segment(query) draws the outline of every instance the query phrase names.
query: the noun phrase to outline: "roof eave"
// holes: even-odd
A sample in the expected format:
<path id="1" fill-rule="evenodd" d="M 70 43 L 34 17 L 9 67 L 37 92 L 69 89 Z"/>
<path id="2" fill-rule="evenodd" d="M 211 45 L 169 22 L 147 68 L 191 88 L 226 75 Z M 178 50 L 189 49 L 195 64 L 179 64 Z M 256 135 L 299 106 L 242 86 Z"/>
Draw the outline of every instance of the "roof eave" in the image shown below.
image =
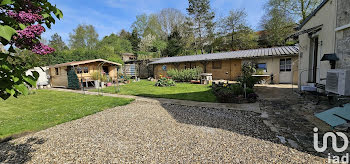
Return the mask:
<path id="1" fill-rule="evenodd" d="M 330 0 L 325 0 L 310 14 L 297 28 L 297 30 L 301 30 L 304 25 L 310 20 L 311 20 L 312 17 L 316 15 L 316 13 Z"/>

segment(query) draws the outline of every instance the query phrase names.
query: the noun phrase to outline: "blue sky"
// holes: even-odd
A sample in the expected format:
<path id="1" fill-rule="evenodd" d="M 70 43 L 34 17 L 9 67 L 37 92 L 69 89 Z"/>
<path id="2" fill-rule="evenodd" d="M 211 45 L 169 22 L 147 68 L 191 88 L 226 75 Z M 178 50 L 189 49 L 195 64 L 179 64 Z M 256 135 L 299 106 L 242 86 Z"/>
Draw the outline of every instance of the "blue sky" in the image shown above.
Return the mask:
<path id="1" fill-rule="evenodd" d="M 64 13 L 64 17 L 62 20 L 58 20 L 55 25 L 52 26 L 52 29 L 47 30 L 43 35 L 44 39 L 49 40 L 51 35 L 57 32 L 67 44 L 68 42 L 69 35 L 78 24 L 90 24 L 94 25 L 101 38 L 112 33 L 117 33 L 122 29 L 130 30 L 130 26 L 135 21 L 136 16 L 144 13 L 148 14 L 157 13 L 164 8 L 173 8 L 178 9 L 185 13 L 188 5 L 188 0 L 49 0 L 52 4 L 56 4 Z M 247 19 L 250 26 L 254 29 L 259 29 L 259 22 L 264 13 L 263 6 L 266 0 L 211 0 L 211 5 L 218 17 L 224 16 L 232 9 L 244 9 L 248 12 L 248 17 Z"/>

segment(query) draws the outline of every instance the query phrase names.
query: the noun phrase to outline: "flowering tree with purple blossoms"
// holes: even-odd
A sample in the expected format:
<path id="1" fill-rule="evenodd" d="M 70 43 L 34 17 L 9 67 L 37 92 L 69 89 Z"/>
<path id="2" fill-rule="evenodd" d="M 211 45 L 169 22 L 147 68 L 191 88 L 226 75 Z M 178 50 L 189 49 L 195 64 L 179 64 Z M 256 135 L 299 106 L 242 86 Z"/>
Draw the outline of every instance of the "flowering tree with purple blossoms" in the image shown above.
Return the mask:
<path id="1" fill-rule="evenodd" d="M 61 11 L 46 0 L 0 0 L 0 41 L 2 45 L 9 47 L 8 52 L 4 53 L 0 51 L 0 96 L 2 99 L 6 99 L 12 96 L 16 97 L 21 94 L 28 95 L 28 88 L 35 86 L 39 75 L 37 72 L 33 71 L 32 75 L 25 75 L 25 61 L 21 61 L 22 59 L 15 55 L 15 48 L 31 50 L 34 53 L 42 55 L 46 55 L 54 52 L 54 49 L 44 44 L 40 43 L 41 34 L 45 31 L 45 26 L 51 29 L 51 24 L 55 24 L 55 17 L 60 19 L 64 16 Z"/>

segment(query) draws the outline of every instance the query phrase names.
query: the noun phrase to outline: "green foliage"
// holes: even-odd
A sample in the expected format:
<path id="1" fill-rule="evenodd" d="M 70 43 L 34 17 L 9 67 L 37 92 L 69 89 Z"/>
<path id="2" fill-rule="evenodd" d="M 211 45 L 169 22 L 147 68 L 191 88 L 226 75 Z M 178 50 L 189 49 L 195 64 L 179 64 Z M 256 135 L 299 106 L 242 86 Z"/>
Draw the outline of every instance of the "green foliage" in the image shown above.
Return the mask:
<path id="1" fill-rule="evenodd" d="M 32 72 L 33 76 L 29 75 L 28 77 L 25 73 L 27 70 L 26 61 L 16 55 L 12 55 L 17 52 L 16 51 L 13 46 L 14 37 L 13 36 L 17 34 L 15 30 L 23 30 L 26 26 L 33 25 L 30 23 L 24 25 L 8 15 L 6 11 L 10 11 L 18 12 L 22 10 L 20 6 L 23 6 L 23 1 L 3 0 L 0 3 L 2 12 L 0 14 L 1 19 L 0 24 L 0 43 L 4 46 L 9 46 L 8 52 L 0 52 L 0 97 L 3 99 L 7 99 L 12 96 L 17 97 L 21 94 L 28 95 L 28 87 L 36 87 L 36 82 L 39 75 L 37 72 Z M 40 16 L 41 14 L 44 19 L 36 24 L 45 24 L 49 29 L 55 22 L 55 17 L 61 19 L 63 16 L 62 12 L 48 1 L 43 1 L 30 1 L 33 5 L 41 8 Z M 33 41 L 35 43 L 39 42 L 40 37 L 36 37 Z"/>
<path id="2" fill-rule="evenodd" d="M 163 56 L 166 56 L 171 57 L 180 55 L 184 48 L 184 45 L 182 41 L 182 38 L 178 30 L 176 29 L 175 29 L 168 38 L 168 43 L 166 48 L 163 52 Z"/>
<path id="3" fill-rule="evenodd" d="M 55 51 L 58 51 L 67 50 L 68 48 L 64 41 L 63 41 L 61 36 L 59 34 L 55 33 L 55 34 L 51 36 L 51 40 L 49 42 L 49 46 L 55 49 L 57 50 Z"/>
<path id="4" fill-rule="evenodd" d="M 136 53 L 140 50 L 139 45 L 141 40 L 140 39 L 138 33 L 137 28 L 134 28 L 132 32 L 131 37 L 130 36 L 129 40 L 131 43 L 133 52 Z"/>
<path id="5" fill-rule="evenodd" d="M 78 77 L 74 69 L 70 69 L 68 72 L 68 88 L 73 89 L 80 89 L 80 85 Z"/>
<path id="6" fill-rule="evenodd" d="M 101 78 L 101 74 L 98 72 L 93 72 L 91 75 L 93 80 L 100 80 Z"/>
<path id="7" fill-rule="evenodd" d="M 124 39 L 115 34 L 110 34 L 112 35 L 106 36 L 97 44 L 97 49 L 101 50 L 102 49 L 106 47 L 110 48 L 113 52 L 114 50 L 114 54 L 118 54 L 119 55 L 123 53 L 127 53 L 132 52 L 132 45 L 130 41 L 126 39 Z"/>
<path id="8" fill-rule="evenodd" d="M 257 43 L 258 37 L 254 31 L 247 25 L 246 20 L 247 14 L 245 10 L 231 10 L 227 16 L 223 18 L 219 21 L 219 29 L 221 34 L 224 34 L 221 36 L 216 38 L 216 44 L 215 42 L 216 49 L 229 51 L 247 49 L 257 48 Z"/>
<path id="9" fill-rule="evenodd" d="M 176 69 L 169 69 L 171 70 L 167 71 L 167 75 L 176 81 L 187 82 L 191 81 L 192 80 L 198 80 L 200 79 L 200 75 L 203 71 L 204 70 L 200 67 L 195 67 L 197 68 L 188 69 L 184 69 L 180 70 Z"/>
<path id="10" fill-rule="evenodd" d="M 98 34 L 96 31 L 94 26 L 92 25 L 83 25 L 79 24 L 77 28 L 73 30 L 73 33 L 70 33 L 69 37 L 70 47 L 72 49 L 88 49 L 90 50 L 94 48 L 97 44 L 99 40 L 98 39 Z"/>
<path id="11" fill-rule="evenodd" d="M 237 82 L 238 81 L 243 88 L 245 84 L 247 88 L 253 88 L 256 83 L 258 82 L 258 78 L 252 76 L 256 71 L 255 67 L 256 68 L 254 63 L 253 63 L 247 62 L 249 63 L 244 63 L 242 66 L 242 76 L 238 78 Z"/>
<path id="12" fill-rule="evenodd" d="M 265 73 L 264 69 L 257 69 L 255 74 L 258 75 L 264 75 Z"/>
<path id="13" fill-rule="evenodd" d="M 213 84 L 212 87 L 212 89 L 219 102 L 226 103 L 241 103 L 245 101 L 243 100 L 247 100 L 249 102 L 255 102 L 257 98 L 257 96 L 254 91 L 254 90 L 250 88 L 246 88 L 246 90 L 244 90 L 243 86 L 239 84 Z M 247 97 L 245 99 L 245 95 L 246 93 Z"/>
<path id="14" fill-rule="evenodd" d="M 123 64 L 124 64 L 124 62 L 120 56 L 119 55 L 115 55 L 115 56 L 108 57 L 107 60 L 118 63 Z"/>
<path id="15" fill-rule="evenodd" d="M 301 22 L 307 18 L 307 16 L 309 16 L 323 0 L 269 0 L 267 4 L 267 7 L 271 9 L 272 8 L 278 9 L 279 10 L 289 15 L 294 19 L 297 21 Z"/>
<path id="16" fill-rule="evenodd" d="M 195 39 L 197 40 L 198 49 L 200 49 L 202 54 L 204 53 L 204 49 L 205 37 L 209 37 L 211 33 L 212 35 L 213 30 L 211 29 L 213 24 L 213 20 L 215 16 L 215 13 L 211 11 L 210 2 L 209 0 L 189 0 L 189 7 L 186 9 L 193 23 L 191 23 L 191 27 L 193 31 L 196 36 L 200 36 L 199 37 Z"/>
<path id="17" fill-rule="evenodd" d="M 175 86 L 175 81 L 174 81 L 170 78 L 163 77 L 159 79 L 158 79 L 156 83 L 155 82 L 155 86 L 160 87 L 164 87 Z"/>
<path id="18" fill-rule="evenodd" d="M 296 25 L 291 17 L 280 10 L 275 8 L 273 8 L 267 11 L 269 12 L 263 18 L 261 24 L 264 30 L 261 35 L 260 38 L 260 42 L 259 44 L 264 47 L 269 47 L 285 45 L 285 39 L 289 36 L 294 32 L 294 28 Z"/>

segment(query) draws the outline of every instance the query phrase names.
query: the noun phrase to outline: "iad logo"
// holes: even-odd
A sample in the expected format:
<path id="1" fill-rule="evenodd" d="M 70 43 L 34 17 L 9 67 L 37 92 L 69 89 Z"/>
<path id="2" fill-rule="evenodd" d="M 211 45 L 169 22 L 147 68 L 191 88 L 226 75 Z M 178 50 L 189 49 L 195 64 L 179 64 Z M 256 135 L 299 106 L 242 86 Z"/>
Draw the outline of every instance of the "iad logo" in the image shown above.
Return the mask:
<path id="1" fill-rule="evenodd" d="M 335 152 L 343 152 L 348 148 L 349 142 L 348 138 L 344 133 L 338 132 L 332 133 L 334 132 L 328 132 L 324 134 L 322 142 L 322 147 L 319 147 L 319 139 L 318 128 L 315 127 L 314 130 L 314 149 L 318 152 L 323 152 L 327 150 L 328 141 L 326 140 L 330 137 L 331 137 L 332 143 L 332 147 Z M 328 162 L 331 163 L 349 163 L 349 153 L 347 153 L 343 156 L 335 156 L 337 155 L 332 156 L 329 152 L 328 157 Z M 341 137 L 344 143 L 344 144 L 342 147 L 338 148 L 337 141 L 337 136 Z"/>
<path id="2" fill-rule="evenodd" d="M 327 148 L 327 138 L 330 137 L 331 137 L 332 141 L 332 147 L 334 151 L 339 152 L 344 152 L 348 147 L 349 142 L 348 138 L 344 133 L 338 132 L 332 133 L 334 132 L 328 132 L 324 134 L 323 139 L 322 147 L 319 147 L 318 142 L 319 142 L 318 135 L 318 128 L 315 127 L 314 130 L 314 149 L 318 152 L 324 152 Z M 344 145 L 340 148 L 337 147 L 337 138 L 336 134 L 337 135 L 343 139 L 344 143 Z"/>

